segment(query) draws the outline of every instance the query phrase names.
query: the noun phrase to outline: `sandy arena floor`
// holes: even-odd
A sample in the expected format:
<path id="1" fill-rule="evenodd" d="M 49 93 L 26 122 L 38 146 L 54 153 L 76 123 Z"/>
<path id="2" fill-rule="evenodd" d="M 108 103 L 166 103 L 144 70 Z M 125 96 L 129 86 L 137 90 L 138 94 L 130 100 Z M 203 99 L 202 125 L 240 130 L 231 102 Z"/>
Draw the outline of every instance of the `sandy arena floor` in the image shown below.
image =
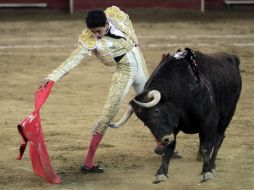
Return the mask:
<path id="1" fill-rule="evenodd" d="M 147 128 L 143 127 L 141 122 L 132 117 L 122 129 L 108 129 L 96 156 L 96 162 L 101 164 L 105 169 L 105 174 L 81 174 L 79 168 L 89 143 L 92 125 L 100 113 L 104 104 L 111 78 L 111 68 L 105 67 L 94 57 L 86 59 L 68 75 L 56 84 L 47 102 L 41 111 L 46 141 L 55 170 L 61 177 L 63 181 L 61 185 L 51 185 L 33 174 L 27 148 L 23 160 L 17 162 L 16 157 L 21 139 L 16 128 L 17 124 L 33 110 L 33 95 L 43 78 L 61 63 L 77 45 L 77 38 L 83 28 L 82 14 L 68 15 L 41 11 L 39 15 L 34 15 L 30 11 L 25 14 L 4 11 L 0 13 L 0 105 L 1 118 L 0 123 L 0 189 L 15 189 L 40 190 L 46 188 L 50 190 L 66 189 L 109 190 L 163 189 L 186 190 L 201 189 L 224 190 L 254 190 L 254 100 L 254 15 L 246 12 L 211 12 L 203 15 L 197 12 L 172 11 L 157 9 L 153 10 L 128 10 L 133 21 L 150 74 L 159 62 L 163 53 L 169 51 L 172 55 L 178 48 L 189 47 L 206 52 L 224 51 L 237 54 L 241 60 L 241 71 L 243 82 L 242 94 L 234 117 L 226 133 L 226 137 L 218 155 L 216 177 L 211 181 L 200 184 L 199 179 L 202 163 L 195 160 L 198 143 L 198 135 L 186 135 L 182 133 L 178 136 L 177 145 L 177 150 L 184 158 L 180 160 L 175 160 L 171 162 L 168 181 L 155 185 L 151 182 L 160 163 L 160 157 L 153 153 L 155 142 Z M 131 92 L 116 119 L 121 117 L 132 94 Z"/>

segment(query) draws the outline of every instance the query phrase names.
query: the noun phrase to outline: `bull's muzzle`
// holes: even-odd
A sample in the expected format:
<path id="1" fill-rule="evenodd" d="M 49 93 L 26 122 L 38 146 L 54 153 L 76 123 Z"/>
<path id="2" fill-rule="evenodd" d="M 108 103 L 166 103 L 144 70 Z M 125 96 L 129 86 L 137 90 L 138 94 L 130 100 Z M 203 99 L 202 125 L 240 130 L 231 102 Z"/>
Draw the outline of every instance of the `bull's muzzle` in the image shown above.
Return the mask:
<path id="1" fill-rule="evenodd" d="M 171 144 L 175 139 L 174 134 L 169 134 L 171 135 L 165 135 L 161 140 L 161 142 L 167 145 Z"/>

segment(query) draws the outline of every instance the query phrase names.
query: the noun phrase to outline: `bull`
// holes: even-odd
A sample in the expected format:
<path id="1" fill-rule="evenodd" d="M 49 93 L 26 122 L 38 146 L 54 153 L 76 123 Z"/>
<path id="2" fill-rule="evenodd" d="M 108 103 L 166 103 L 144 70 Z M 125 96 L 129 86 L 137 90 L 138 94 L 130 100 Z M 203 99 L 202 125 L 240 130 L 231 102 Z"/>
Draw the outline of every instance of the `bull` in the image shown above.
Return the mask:
<path id="1" fill-rule="evenodd" d="M 175 150 L 177 134 L 181 131 L 187 134 L 194 134 L 198 133 L 200 142 L 198 154 L 200 154 L 203 161 L 201 176 L 201 182 L 212 179 L 214 175 L 216 165 L 215 163 L 218 152 L 225 136 L 225 131 L 233 116 L 240 96 L 242 84 L 239 67 L 240 61 L 238 57 L 234 55 L 226 53 L 221 53 L 207 54 L 187 48 L 183 51 L 179 51 L 173 56 L 165 55 L 148 80 L 146 84 L 143 92 L 130 101 L 130 108 L 118 123 L 112 123 L 111 127 L 116 128 L 122 126 L 134 111 L 138 118 L 144 122 L 156 139 L 164 145 L 164 147 L 161 164 L 157 171 L 154 183 L 158 183 L 167 179 L 169 163 Z"/>

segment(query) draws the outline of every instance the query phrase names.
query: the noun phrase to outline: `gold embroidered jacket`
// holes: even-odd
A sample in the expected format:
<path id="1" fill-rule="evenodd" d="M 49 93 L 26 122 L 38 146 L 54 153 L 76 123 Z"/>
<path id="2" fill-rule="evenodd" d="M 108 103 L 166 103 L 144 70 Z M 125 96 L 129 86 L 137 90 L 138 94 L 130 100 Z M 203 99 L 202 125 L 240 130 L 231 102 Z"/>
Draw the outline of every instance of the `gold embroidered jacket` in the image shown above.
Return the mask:
<path id="1" fill-rule="evenodd" d="M 97 39 L 95 35 L 88 29 L 83 30 L 82 33 L 79 37 L 79 47 L 56 69 L 46 78 L 55 81 L 55 82 L 65 75 L 76 66 L 80 63 L 83 58 L 87 55 L 95 54 L 104 64 L 108 66 L 112 66 L 116 65 L 114 58 L 124 54 L 130 51 L 138 42 L 135 32 L 133 28 L 132 23 L 128 15 L 115 6 L 113 6 L 106 9 L 105 13 L 109 22 L 113 24 L 116 28 L 122 32 L 125 37 L 120 39 L 115 39 L 104 35 L 101 39 Z"/>

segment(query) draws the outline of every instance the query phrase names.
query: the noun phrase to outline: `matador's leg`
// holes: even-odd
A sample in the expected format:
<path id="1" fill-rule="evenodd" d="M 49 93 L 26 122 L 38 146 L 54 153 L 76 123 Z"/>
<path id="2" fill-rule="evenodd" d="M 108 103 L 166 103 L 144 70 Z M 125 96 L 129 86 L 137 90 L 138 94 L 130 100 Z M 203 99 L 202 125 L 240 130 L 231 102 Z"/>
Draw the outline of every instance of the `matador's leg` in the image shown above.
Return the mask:
<path id="1" fill-rule="evenodd" d="M 133 57 L 132 60 L 136 60 L 130 63 L 132 70 L 136 70 L 134 79 L 133 86 L 135 93 L 136 94 L 140 94 L 144 89 L 145 84 L 148 78 L 148 73 L 144 58 L 139 48 L 140 47 L 136 47 L 131 50 L 132 51 L 131 55 L 130 53 L 126 55 L 131 58 L 132 57 Z"/>
<path id="2" fill-rule="evenodd" d="M 126 56 L 125 56 L 117 66 L 113 75 L 111 86 L 108 94 L 107 101 L 99 118 L 94 127 L 93 134 L 87 155 L 84 161 L 84 166 L 80 167 L 82 171 L 88 171 L 93 170 L 96 172 L 102 172 L 103 170 L 97 166 L 94 165 L 93 161 L 96 150 L 107 128 L 109 123 L 111 123 L 111 122 L 119 110 L 121 104 L 124 98 L 128 93 L 129 89 L 133 82 L 133 75 L 130 68 L 130 64 L 128 64 L 128 60 Z"/>
<path id="3" fill-rule="evenodd" d="M 133 82 L 133 73 L 131 72 L 130 65 L 127 63 L 121 63 L 121 64 L 117 66 L 114 74 L 112 80 L 106 103 L 100 116 L 95 126 L 94 131 L 99 133 L 104 134 L 107 128 L 109 123 L 111 123 L 115 116 L 118 112 L 121 104 L 128 93 L 129 89 Z M 128 59 L 124 58 L 122 58 L 126 60 Z"/>

